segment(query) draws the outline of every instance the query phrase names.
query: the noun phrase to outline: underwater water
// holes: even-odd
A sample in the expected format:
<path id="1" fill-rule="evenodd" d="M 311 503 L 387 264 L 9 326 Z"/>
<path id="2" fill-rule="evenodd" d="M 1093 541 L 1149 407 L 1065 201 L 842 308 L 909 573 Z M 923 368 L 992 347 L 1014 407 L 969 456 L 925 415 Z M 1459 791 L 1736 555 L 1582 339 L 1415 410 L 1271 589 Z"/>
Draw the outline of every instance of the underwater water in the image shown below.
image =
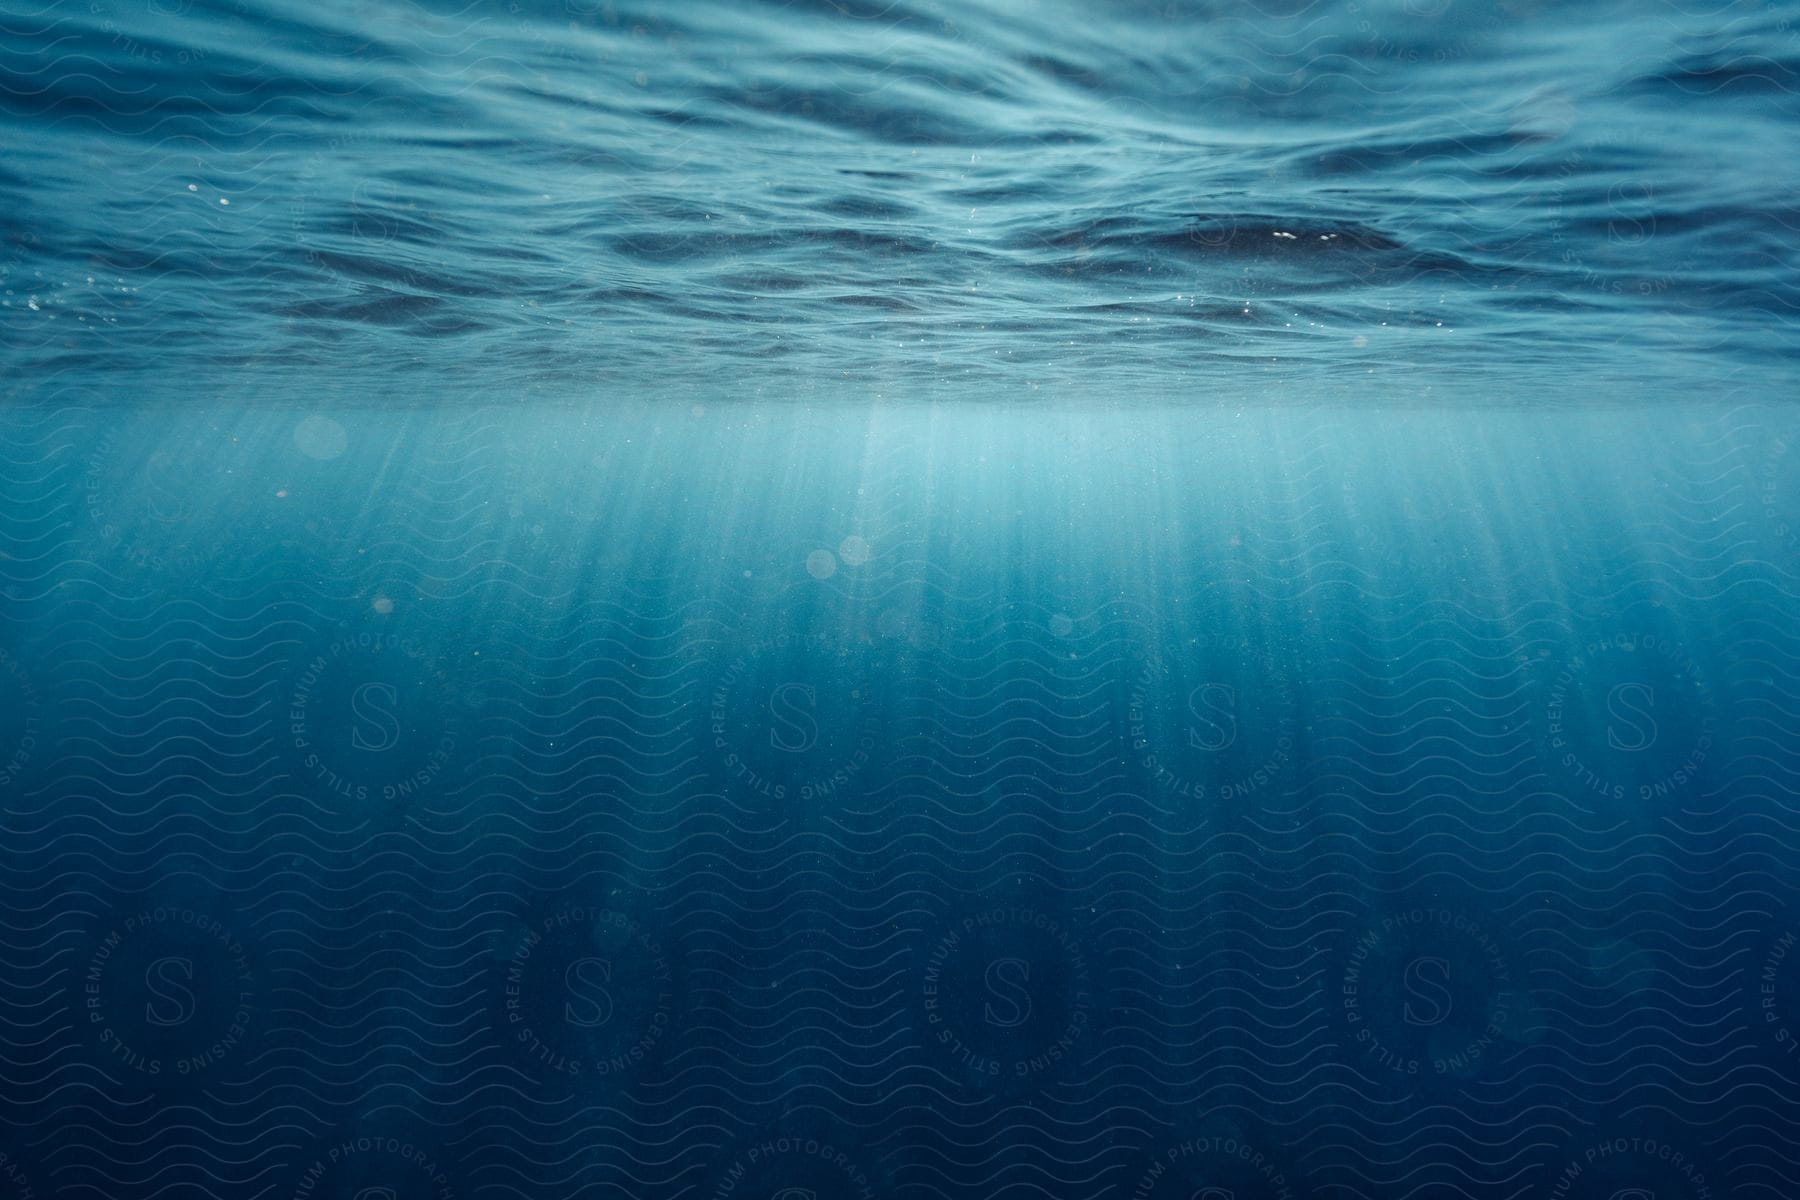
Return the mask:
<path id="1" fill-rule="evenodd" d="M 1229 3 L 1045 0 L 283 2 L 4 0 L 0 36 L 0 1200 L 48 1197 L 1257 1200 L 1700 1200 L 1800 1196 L 1800 333 L 1800 3 Z"/>

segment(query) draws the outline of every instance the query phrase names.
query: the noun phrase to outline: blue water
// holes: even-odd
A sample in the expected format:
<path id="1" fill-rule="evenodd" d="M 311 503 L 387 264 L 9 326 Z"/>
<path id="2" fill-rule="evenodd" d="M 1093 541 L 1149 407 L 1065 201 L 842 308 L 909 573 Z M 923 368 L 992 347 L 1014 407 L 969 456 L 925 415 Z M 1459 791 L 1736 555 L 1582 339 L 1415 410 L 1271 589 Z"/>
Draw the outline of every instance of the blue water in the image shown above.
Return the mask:
<path id="1" fill-rule="evenodd" d="M 638 395 L 733 386 L 756 395 L 1049 391 L 1081 402 L 1296 387 L 1333 395 L 1372 372 L 1386 389 L 1546 390 L 1582 376 L 1639 392 L 1743 375 L 1769 384 L 1791 360 L 1800 167 L 1791 151 L 1800 68 L 1800 5 L 1411 1 L 1333 4 L 836 2 L 217 4 L 188 0 L 7 5 L 0 202 L 8 357 L 41 387 L 359 398 L 372 393 Z"/>
<path id="2" fill-rule="evenodd" d="M 1173 2 L 236 4 L 159 0 L 0 4 L 0 1198 L 926 1200 L 1788 1200 L 1800 1190 L 1800 413 L 1795 411 L 1800 3 L 1673 6 L 1436 0 L 1270 7 Z"/>

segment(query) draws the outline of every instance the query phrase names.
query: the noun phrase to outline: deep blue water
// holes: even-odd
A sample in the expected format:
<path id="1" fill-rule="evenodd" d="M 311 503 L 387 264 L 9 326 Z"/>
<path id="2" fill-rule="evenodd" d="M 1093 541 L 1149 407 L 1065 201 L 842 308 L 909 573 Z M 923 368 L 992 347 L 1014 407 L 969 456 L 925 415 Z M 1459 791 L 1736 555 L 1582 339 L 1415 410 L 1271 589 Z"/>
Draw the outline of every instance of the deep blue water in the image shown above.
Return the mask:
<path id="1" fill-rule="evenodd" d="M 0 1198 L 864 1200 L 1791 1200 L 1800 1189 L 1800 412 L 1792 408 L 1800 299 L 1800 4 L 1359 3 L 1281 6 L 1145 3 L 227 4 L 0 3 Z"/>

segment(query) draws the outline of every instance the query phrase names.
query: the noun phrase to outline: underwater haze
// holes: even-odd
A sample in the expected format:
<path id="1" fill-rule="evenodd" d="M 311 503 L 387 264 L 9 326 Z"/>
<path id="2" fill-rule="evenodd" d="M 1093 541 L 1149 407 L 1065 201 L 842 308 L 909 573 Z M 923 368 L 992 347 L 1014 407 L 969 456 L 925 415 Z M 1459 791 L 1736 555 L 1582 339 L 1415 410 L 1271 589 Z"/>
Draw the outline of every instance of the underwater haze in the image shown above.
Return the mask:
<path id="1" fill-rule="evenodd" d="M 1800 1183 L 1800 179 L 1800 3 L 747 0 L 214 3 L 209 0 L 0 0 L 0 1200 L 536 1200 L 1792 1200 Z"/>

